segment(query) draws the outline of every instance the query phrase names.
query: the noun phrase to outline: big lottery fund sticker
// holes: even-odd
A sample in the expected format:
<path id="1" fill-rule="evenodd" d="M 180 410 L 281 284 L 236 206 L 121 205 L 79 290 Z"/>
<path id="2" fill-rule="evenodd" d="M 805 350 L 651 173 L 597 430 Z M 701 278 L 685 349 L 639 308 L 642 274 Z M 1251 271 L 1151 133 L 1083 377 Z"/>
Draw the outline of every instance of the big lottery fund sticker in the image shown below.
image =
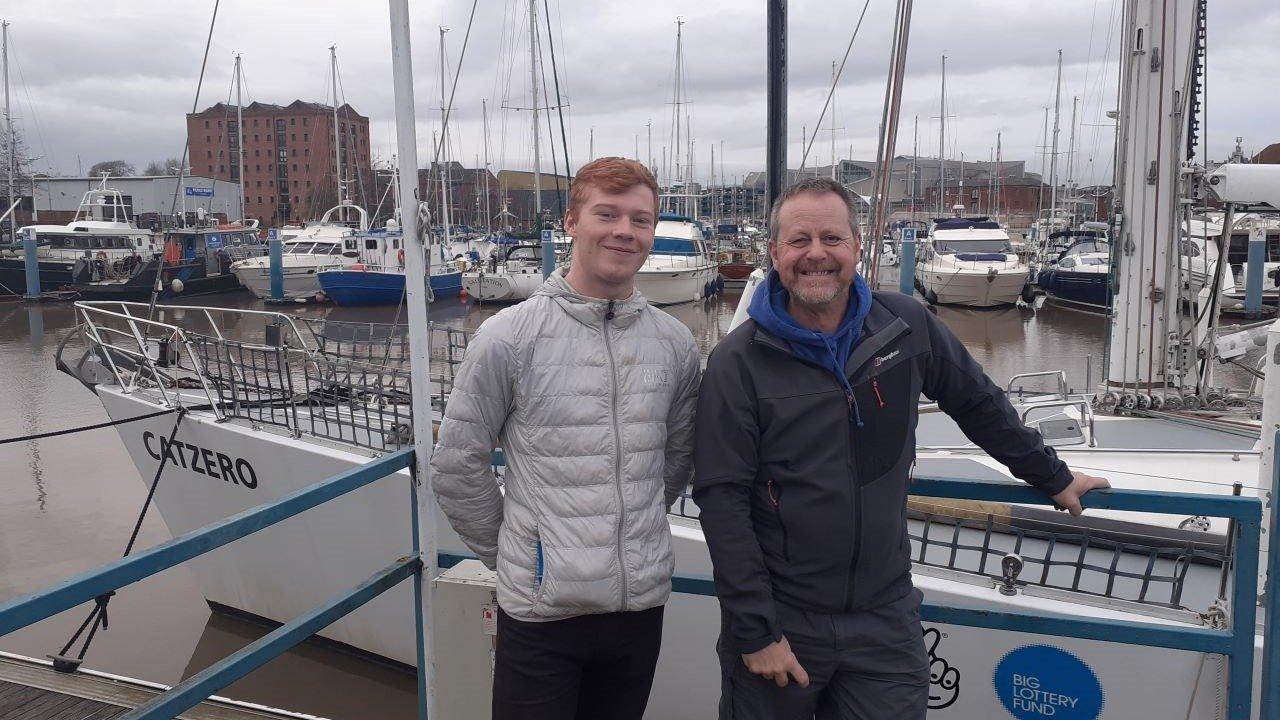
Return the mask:
<path id="1" fill-rule="evenodd" d="M 1100 716 L 1104 700 L 1102 687 L 1094 672 L 1076 656 L 1059 648 L 1043 645 L 1021 647 L 1005 655 L 996 668 L 993 679 L 996 695 L 1009 713 L 1018 720 L 1095 720 Z"/>

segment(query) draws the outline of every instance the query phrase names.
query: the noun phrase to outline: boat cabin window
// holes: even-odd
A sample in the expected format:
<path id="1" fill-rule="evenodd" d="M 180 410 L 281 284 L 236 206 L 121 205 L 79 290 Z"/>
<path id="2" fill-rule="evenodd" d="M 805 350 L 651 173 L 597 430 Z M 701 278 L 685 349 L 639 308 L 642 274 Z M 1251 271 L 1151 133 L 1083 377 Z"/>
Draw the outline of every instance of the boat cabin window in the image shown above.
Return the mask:
<path id="1" fill-rule="evenodd" d="M 1181 255 L 1192 258 L 1201 256 L 1201 252 L 1197 245 L 1193 242 L 1188 240 L 1183 240 L 1181 244 Z"/>
<path id="2" fill-rule="evenodd" d="M 1248 233 L 1234 232 L 1231 237 L 1228 247 L 1228 263 L 1234 265 L 1248 263 Z M 1280 234 L 1269 232 L 1266 240 L 1267 262 L 1280 262 Z"/>
<path id="3" fill-rule="evenodd" d="M 378 250 L 378 240 L 374 238 L 365 238 L 365 250 Z"/>
<path id="4" fill-rule="evenodd" d="M 344 240 L 344 245 L 345 249 L 350 251 L 354 251 L 358 249 L 358 245 L 356 239 L 348 239 Z"/>
<path id="5" fill-rule="evenodd" d="M 518 247 L 512 249 L 506 257 L 509 260 L 540 261 L 540 248 L 530 247 Z"/>
<path id="6" fill-rule="evenodd" d="M 1070 269 L 1075 267 L 1076 263 L 1076 259 L 1071 257 L 1067 257 L 1062 259 L 1059 263 L 1059 267 L 1065 269 Z"/>
<path id="7" fill-rule="evenodd" d="M 993 239 L 989 240 L 965 239 L 953 239 L 939 238 L 935 240 L 937 253 L 1006 253 L 1011 252 L 1010 243 L 1006 240 Z"/>
<path id="8" fill-rule="evenodd" d="M 290 248 L 290 253 L 295 254 L 310 254 L 314 249 L 316 244 L 312 242 L 302 242 L 293 244 Z"/>

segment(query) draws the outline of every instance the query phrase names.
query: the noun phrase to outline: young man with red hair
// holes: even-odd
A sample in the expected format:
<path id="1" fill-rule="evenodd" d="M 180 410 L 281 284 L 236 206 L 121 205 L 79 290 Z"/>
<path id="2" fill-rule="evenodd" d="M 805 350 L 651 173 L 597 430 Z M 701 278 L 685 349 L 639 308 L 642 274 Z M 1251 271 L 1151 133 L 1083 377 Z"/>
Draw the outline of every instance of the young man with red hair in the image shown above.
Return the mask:
<path id="1" fill-rule="evenodd" d="M 643 164 L 620 158 L 600 158 L 578 170 L 563 225 L 574 241 L 569 270 L 558 269 L 531 298 L 486 320 L 472 337 L 449 399 L 432 462 L 433 486 L 442 510 L 464 543 L 498 576 L 498 628 L 492 718 L 605 720 L 643 717 L 660 647 L 663 607 L 669 595 L 674 564 L 666 512 L 691 481 L 693 421 L 699 375 L 699 352 L 687 327 L 650 305 L 634 288 L 634 278 L 653 245 L 659 187 Z M 508 464 L 501 490 L 490 465 L 490 450 L 502 446 Z"/>

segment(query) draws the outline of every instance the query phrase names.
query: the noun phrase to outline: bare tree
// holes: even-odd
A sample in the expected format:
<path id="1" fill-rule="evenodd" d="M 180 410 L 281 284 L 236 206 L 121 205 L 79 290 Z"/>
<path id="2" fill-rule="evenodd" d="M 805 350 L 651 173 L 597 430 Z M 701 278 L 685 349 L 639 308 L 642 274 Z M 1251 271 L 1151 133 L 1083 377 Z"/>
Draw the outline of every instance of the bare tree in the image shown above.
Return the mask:
<path id="1" fill-rule="evenodd" d="M 33 158 L 20 130 L 14 127 L 14 167 L 15 183 L 19 179 L 26 180 L 30 178 L 32 172 Z M 7 178 L 10 149 L 10 134 L 0 127 L 0 178 Z"/>
<path id="2" fill-rule="evenodd" d="M 111 160 L 95 163 L 89 170 L 88 177 L 97 177 L 103 173 L 107 173 L 111 176 L 117 177 L 134 175 L 136 171 L 135 167 L 131 164 L 123 160 Z"/>
<path id="3" fill-rule="evenodd" d="M 170 157 L 163 160 L 154 160 L 149 163 L 143 171 L 143 175 L 148 176 L 161 176 L 175 174 L 181 168 L 182 160 L 177 157 Z"/>

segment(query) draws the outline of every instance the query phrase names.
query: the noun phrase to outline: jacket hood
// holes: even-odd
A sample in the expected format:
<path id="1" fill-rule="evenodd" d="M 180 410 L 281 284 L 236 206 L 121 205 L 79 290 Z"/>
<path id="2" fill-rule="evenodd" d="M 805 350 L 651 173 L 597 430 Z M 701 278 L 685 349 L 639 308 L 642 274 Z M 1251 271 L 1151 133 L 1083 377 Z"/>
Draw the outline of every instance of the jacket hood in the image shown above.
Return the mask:
<path id="1" fill-rule="evenodd" d="M 628 299 L 612 301 L 582 295 L 570 285 L 566 279 L 567 268 L 561 266 L 553 272 L 533 295 L 533 297 L 543 296 L 551 299 L 569 315 L 583 324 L 594 327 L 602 323 L 612 304 L 613 316 L 610 321 L 621 328 L 633 323 L 649 306 L 648 301 L 636 289 Z"/>
<path id="2" fill-rule="evenodd" d="M 761 287 L 754 293 L 748 310 L 750 316 L 763 329 L 794 347 L 798 345 L 810 345 L 821 348 L 824 344 L 824 335 L 827 340 L 837 340 L 851 337 L 848 345 L 854 345 L 872 308 L 872 299 L 869 287 L 860 275 L 855 275 L 849 304 L 836 332 L 828 334 L 815 331 L 802 326 L 788 313 L 787 306 L 790 295 L 782 283 L 776 269 L 771 269 Z M 848 351 L 847 347 L 843 354 L 847 357 Z"/>

